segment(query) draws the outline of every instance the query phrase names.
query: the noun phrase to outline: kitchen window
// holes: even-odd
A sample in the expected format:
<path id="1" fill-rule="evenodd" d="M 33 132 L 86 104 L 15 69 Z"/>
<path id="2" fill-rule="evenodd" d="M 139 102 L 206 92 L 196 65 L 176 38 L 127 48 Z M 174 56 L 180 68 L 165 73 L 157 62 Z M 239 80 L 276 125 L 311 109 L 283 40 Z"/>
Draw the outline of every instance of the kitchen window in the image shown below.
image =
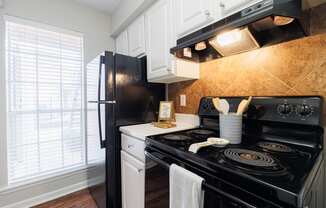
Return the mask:
<path id="1" fill-rule="evenodd" d="M 89 163 L 88 154 L 92 156 L 91 161 L 101 160 L 104 153 L 95 148 L 97 140 L 91 138 L 87 142 L 85 121 L 87 116 L 85 109 L 86 92 L 83 47 L 83 35 L 79 33 L 36 23 L 15 18 L 6 18 L 6 49 L 7 111 L 7 158 L 8 180 L 9 184 L 50 175 L 58 175 L 64 172 L 69 172 L 84 167 Z M 86 150 L 89 145 L 90 150 Z"/>

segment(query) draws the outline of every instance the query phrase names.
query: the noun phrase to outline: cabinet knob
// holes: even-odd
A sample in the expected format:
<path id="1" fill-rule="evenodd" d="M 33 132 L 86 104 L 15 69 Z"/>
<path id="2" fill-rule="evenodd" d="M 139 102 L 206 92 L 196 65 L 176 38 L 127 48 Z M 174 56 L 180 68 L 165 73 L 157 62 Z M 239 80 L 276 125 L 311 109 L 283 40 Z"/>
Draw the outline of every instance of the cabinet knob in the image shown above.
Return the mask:
<path id="1" fill-rule="evenodd" d="M 139 174 L 143 171 L 143 169 L 139 169 L 137 170 Z"/>
<path id="2" fill-rule="evenodd" d="M 126 146 L 129 148 L 133 148 L 135 146 L 131 144 L 131 145 Z"/>
<path id="3" fill-rule="evenodd" d="M 220 7 L 223 8 L 225 7 L 225 4 L 221 2 L 220 3 Z"/>

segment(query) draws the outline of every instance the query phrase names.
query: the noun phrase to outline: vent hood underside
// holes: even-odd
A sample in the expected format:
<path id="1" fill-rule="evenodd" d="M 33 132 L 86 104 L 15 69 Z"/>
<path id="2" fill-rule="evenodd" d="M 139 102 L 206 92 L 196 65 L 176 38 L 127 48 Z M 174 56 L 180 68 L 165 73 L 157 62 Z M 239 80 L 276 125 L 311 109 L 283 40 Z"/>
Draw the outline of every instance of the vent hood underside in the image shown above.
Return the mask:
<path id="1" fill-rule="evenodd" d="M 231 16 L 221 20 L 191 34 L 182 38 L 177 41 L 177 46 L 169 51 L 177 57 L 197 62 L 204 62 L 223 57 L 251 50 L 276 44 L 303 37 L 308 35 L 309 21 L 309 13 L 302 11 L 303 2 L 300 0 L 264 0 Z"/>

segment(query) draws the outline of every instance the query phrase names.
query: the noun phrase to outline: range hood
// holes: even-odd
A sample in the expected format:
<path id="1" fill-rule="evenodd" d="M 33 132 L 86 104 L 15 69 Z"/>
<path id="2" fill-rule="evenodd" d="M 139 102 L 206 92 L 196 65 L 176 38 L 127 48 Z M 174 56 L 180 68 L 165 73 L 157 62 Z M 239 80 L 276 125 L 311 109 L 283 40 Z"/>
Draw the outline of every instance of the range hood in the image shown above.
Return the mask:
<path id="1" fill-rule="evenodd" d="M 301 0 L 263 0 L 247 8 L 195 32 L 177 40 L 177 46 L 171 49 L 170 52 L 179 58 L 185 59 L 197 62 L 203 62 L 218 58 L 224 57 L 275 44 L 295 39 L 309 35 L 308 31 L 309 25 L 309 13 L 303 11 L 304 2 Z"/>

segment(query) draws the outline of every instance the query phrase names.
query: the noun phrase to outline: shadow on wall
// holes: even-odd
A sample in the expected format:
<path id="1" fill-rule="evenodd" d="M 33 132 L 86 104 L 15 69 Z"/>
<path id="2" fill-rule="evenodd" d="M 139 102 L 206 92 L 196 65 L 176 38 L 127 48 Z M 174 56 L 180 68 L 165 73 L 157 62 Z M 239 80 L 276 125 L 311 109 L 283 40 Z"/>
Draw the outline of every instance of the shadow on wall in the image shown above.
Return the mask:
<path id="1" fill-rule="evenodd" d="M 173 100 L 176 104 L 176 111 L 179 113 L 197 113 L 199 101 L 202 96 L 248 96 L 297 95 L 320 95 L 326 97 L 326 4 L 324 4 L 312 9 L 312 24 L 311 31 L 313 35 L 308 37 L 253 51 L 219 59 L 201 64 L 201 72 L 199 80 L 176 83 L 169 85 L 169 99 Z M 179 97 L 180 94 L 187 94 L 187 107 L 181 107 Z"/>

